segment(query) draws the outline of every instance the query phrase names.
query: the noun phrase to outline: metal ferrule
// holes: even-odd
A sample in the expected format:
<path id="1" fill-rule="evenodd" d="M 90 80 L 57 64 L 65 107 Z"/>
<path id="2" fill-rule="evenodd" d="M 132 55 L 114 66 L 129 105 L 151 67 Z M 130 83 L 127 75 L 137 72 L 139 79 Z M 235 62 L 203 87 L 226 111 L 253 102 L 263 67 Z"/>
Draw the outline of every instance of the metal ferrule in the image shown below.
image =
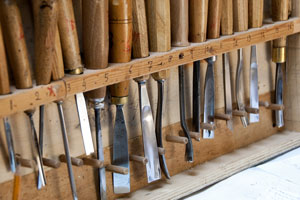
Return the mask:
<path id="1" fill-rule="evenodd" d="M 78 67 L 74 69 L 67 69 L 64 71 L 68 74 L 74 75 L 78 75 L 83 73 L 83 66 L 79 66 L 81 67 Z"/>
<path id="2" fill-rule="evenodd" d="M 117 105 L 123 105 L 127 103 L 128 101 L 128 96 L 122 97 L 113 97 L 112 95 L 111 99 L 111 103 Z"/>
<path id="3" fill-rule="evenodd" d="M 272 61 L 276 63 L 282 63 L 286 62 L 286 48 L 284 47 L 274 47 L 272 50 Z"/>
<path id="4" fill-rule="evenodd" d="M 104 109 L 104 99 L 106 98 L 98 98 L 96 99 L 89 99 L 89 102 L 90 106 L 94 108 L 95 109 Z"/>

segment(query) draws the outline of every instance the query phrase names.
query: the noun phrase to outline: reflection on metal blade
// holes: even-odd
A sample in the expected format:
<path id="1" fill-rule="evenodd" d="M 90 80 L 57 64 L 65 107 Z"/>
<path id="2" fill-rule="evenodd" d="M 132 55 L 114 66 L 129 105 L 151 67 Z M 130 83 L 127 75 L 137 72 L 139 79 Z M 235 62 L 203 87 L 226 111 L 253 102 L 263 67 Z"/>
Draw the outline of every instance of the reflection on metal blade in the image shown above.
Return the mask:
<path id="1" fill-rule="evenodd" d="M 225 103 L 225 114 L 232 116 L 232 98 L 231 83 L 230 66 L 229 61 L 229 57 L 228 53 L 224 53 L 223 56 L 223 65 L 224 81 Z M 233 120 L 231 119 L 229 120 L 227 120 L 227 126 L 232 132 L 233 130 Z"/>
<path id="2" fill-rule="evenodd" d="M 256 45 L 252 45 L 251 48 L 251 56 L 250 75 L 250 107 L 253 108 L 259 109 L 259 105 L 258 86 L 258 68 L 256 54 Z M 256 114 L 250 113 L 249 117 L 250 119 L 250 123 L 260 122 L 259 121 L 259 114 Z"/>
<path id="3" fill-rule="evenodd" d="M 15 154 L 14 149 L 12 136 L 11 129 L 10 125 L 7 118 L 5 116 L 4 121 L 5 131 L 6 139 L 8 150 L 10 166 L 12 172 L 15 173 L 16 171 L 16 165 Z"/>
<path id="4" fill-rule="evenodd" d="M 94 148 L 92 139 L 90 126 L 87 112 L 85 100 L 82 92 L 75 95 L 75 96 L 77 107 L 80 124 L 83 141 L 84 146 L 86 154 L 87 155 L 89 155 L 94 152 Z"/>
<path id="5" fill-rule="evenodd" d="M 276 66 L 276 92 L 275 90 L 276 96 L 275 94 L 276 100 L 276 104 L 284 105 L 283 104 L 283 76 L 282 67 L 282 63 L 277 63 Z M 276 122 L 276 126 L 279 127 L 279 128 L 284 126 L 283 110 L 276 110 L 275 112 Z"/>

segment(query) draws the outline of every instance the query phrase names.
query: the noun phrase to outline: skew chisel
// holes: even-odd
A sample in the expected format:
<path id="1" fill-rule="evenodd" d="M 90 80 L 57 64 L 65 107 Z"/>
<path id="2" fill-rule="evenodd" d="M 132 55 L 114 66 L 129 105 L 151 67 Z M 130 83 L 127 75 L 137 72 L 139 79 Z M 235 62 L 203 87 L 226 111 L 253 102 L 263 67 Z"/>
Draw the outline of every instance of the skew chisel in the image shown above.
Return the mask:
<path id="1" fill-rule="evenodd" d="M 110 86 L 111 99 L 111 103 L 116 105 L 116 116 L 114 129 L 113 144 L 113 159 L 112 164 L 118 166 L 124 167 L 128 169 L 129 173 L 125 175 L 113 172 L 113 181 L 114 193 L 119 194 L 126 193 L 130 193 L 130 176 L 129 163 L 128 142 L 127 133 L 123 109 L 124 104 L 128 101 L 129 86 L 130 80 L 115 84 Z M 132 0 L 119 0 L 119 4 L 115 4 L 113 0 L 110 0 L 109 9 L 109 25 L 111 41 L 109 55 L 110 62 L 115 63 L 122 63 L 131 61 L 132 37 Z"/>

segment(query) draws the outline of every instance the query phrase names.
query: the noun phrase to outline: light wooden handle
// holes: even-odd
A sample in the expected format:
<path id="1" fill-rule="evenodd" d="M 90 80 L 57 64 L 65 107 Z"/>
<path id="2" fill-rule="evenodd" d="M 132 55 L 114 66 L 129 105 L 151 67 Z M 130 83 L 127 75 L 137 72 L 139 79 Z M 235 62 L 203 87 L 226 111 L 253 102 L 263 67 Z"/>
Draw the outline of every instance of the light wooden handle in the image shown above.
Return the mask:
<path id="1" fill-rule="evenodd" d="M 185 137 L 171 135 L 167 135 L 166 138 L 167 141 L 170 142 L 177 143 L 186 144 L 188 143 L 188 139 Z"/>
<path id="2" fill-rule="evenodd" d="M 0 24 L 0 95 L 9 94 L 10 92 L 10 88 L 8 72 L 7 65 L 5 49 L 4 44 L 2 32 L 1 22 Z"/>
<path id="3" fill-rule="evenodd" d="M 210 39 L 215 39 L 220 37 L 220 26 L 222 10 L 222 1 L 224 0 L 210 0 L 209 3 L 208 21 L 208 25 L 207 38 Z"/>
<path id="4" fill-rule="evenodd" d="M 263 12 L 264 0 L 248 0 L 249 2 L 248 7 L 249 5 L 249 28 L 258 28 L 262 26 L 263 20 Z"/>
<path id="5" fill-rule="evenodd" d="M 57 80 L 61 80 L 64 76 L 64 68 L 62 52 L 60 38 L 58 27 L 57 25 L 55 40 L 55 46 L 54 57 L 52 71 L 52 80 L 56 81 Z"/>
<path id="6" fill-rule="evenodd" d="M 288 19 L 289 5 L 289 0 L 272 0 L 272 20 L 275 21 L 284 21 Z"/>
<path id="7" fill-rule="evenodd" d="M 91 166 L 97 168 L 103 168 L 104 166 L 104 162 L 97 159 L 89 158 L 86 157 L 81 160 L 83 160 L 83 164 L 86 165 Z"/>
<path id="8" fill-rule="evenodd" d="M 207 28 L 208 6 L 208 0 L 190 0 L 189 3 L 189 41 L 192 42 L 198 43 L 203 42 L 206 40 Z"/>
<path id="9" fill-rule="evenodd" d="M 114 165 L 107 165 L 106 168 L 106 170 L 116 173 L 123 174 L 123 175 L 127 175 L 129 171 L 128 168 L 123 167 Z"/>
<path id="10" fill-rule="evenodd" d="M 71 157 L 71 164 L 75 166 L 82 166 L 83 164 L 83 160 L 79 158 Z M 59 156 L 59 160 L 62 162 L 66 163 L 66 156 L 63 154 Z"/>
<path id="11" fill-rule="evenodd" d="M 189 17 L 188 10 L 189 12 L 188 4 L 189 4 L 188 0 L 172 0 L 170 1 L 171 21 L 171 36 L 172 46 L 179 47 L 189 46 L 188 36 L 189 32 Z"/>
<path id="12" fill-rule="evenodd" d="M 145 1 L 143 0 L 132 0 L 132 9 L 133 17 L 132 15 L 133 25 L 133 34 L 132 38 L 133 42 L 133 57 L 136 58 L 141 58 L 149 56 L 149 49 L 148 38 L 147 27 L 146 10 Z"/>
<path id="13" fill-rule="evenodd" d="M 129 81 L 125 81 L 117 84 L 112 85 L 109 87 L 111 96 L 114 97 L 120 98 L 125 97 L 127 97 L 129 93 Z"/>
<path id="14" fill-rule="evenodd" d="M 43 164 L 43 165 L 48 167 L 55 168 L 55 169 L 60 167 L 61 164 L 59 160 L 57 160 L 46 158 L 42 158 Z"/>
<path id="15" fill-rule="evenodd" d="M 79 43 L 78 38 L 75 20 L 72 2 L 72 0 L 60 0 L 58 1 L 59 13 L 58 24 L 61 42 L 63 55 L 64 59 L 64 68 L 66 72 L 73 74 L 78 74 L 82 73 L 83 67 L 80 55 Z"/>
<path id="16" fill-rule="evenodd" d="M 171 30 L 170 9 L 170 0 L 147 0 L 146 2 L 147 20 L 148 27 L 149 45 L 150 51 L 155 52 L 162 52 L 169 51 L 171 48 Z"/>
<path id="17" fill-rule="evenodd" d="M 132 162 L 133 161 L 141 163 L 144 165 L 146 165 L 148 163 L 148 159 L 144 157 L 136 155 L 130 155 L 129 158 Z"/>
<path id="18" fill-rule="evenodd" d="M 233 15 L 234 31 L 236 32 L 240 32 L 248 30 L 248 0 L 233 0 Z"/>
<path id="19" fill-rule="evenodd" d="M 14 177 L 14 182 L 13 191 L 13 195 L 12 200 L 19 200 L 21 195 L 21 175 L 19 174 L 15 174 Z"/>
<path id="20" fill-rule="evenodd" d="M 232 35 L 233 33 L 233 0 L 222 0 L 222 9 L 221 26 L 221 31 L 222 35 Z"/>
<path id="21" fill-rule="evenodd" d="M 19 89 L 32 88 L 32 83 L 30 67 L 25 39 L 21 17 L 19 9 L 17 5 L 16 0 L 6 0 L 4 1 L 0 1 L 0 5 L 1 9 L 0 13 L 1 17 L 1 21 L 5 44 L 7 51 L 9 62 L 12 69 L 13 74 L 15 82 L 16 88 Z"/>

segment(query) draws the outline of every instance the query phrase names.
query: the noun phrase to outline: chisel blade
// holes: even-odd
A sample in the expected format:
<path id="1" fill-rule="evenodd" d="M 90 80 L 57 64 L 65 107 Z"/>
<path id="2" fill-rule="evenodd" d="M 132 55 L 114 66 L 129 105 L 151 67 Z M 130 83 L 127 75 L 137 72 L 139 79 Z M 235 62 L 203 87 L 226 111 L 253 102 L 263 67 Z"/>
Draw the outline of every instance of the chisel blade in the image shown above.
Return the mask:
<path id="1" fill-rule="evenodd" d="M 153 117 L 150 104 L 146 86 L 146 81 L 140 81 L 138 82 L 139 88 L 140 109 L 141 123 L 143 136 L 144 150 L 145 156 L 148 160 L 148 164 L 147 162 L 146 167 L 148 181 L 149 183 L 160 179 L 161 177 L 161 172 L 158 153 L 158 149 L 156 139 Z"/>
<path id="2" fill-rule="evenodd" d="M 282 67 L 283 63 L 277 63 L 276 66 L 276 81 L 275 92 L 276 104 L 284 105 L 283 104 L 283 76 Z M 283 110 L 276 110 L 275 113 L 276 122 L 276 126 L 279 128 L 284 126 Z"/>
<path id="3" fill-rule="evenodd" d="M 85 100 L 83 93 L 79 93 L 75 95 L 75 98 L 77 106 L 78 115 L 80 123 L 80 125 L 83 141 L 84 146 L 86 154 L 87 155 L 89 155 L 94 152 L 94 148 L 92 138 L 90 126 L 88 117 L 86 105 Z"/>
<path id="4" fill-rule="evenodd" d="M 214 56 L 212 57 L 207 59 L 208 64 L 207 67 L 206 75 L 205 79 L 204 96 L 204 117 L 203 122 L 205 123 L 214 124 L 214 106 L 215 102 L 214 83 L 214 68 L 213 70 L 215 59 L 216 61 L 216 56 Z M 209 130 L 203 129 L 203 138 L 205 139 L 214 138 L 214 130 Z"/>
<path id="5" fill-rule="evenodd" d="M 251 48 L 251 56 L 250 75 L 250 107 L 253 108 L 259 109 L 259 104 L 258 85 L 258 68 L 256 54 L 256 45 L 252 45 Z M 249 121 L 250 123 L 254 123 L 259 122 L 259 114 L 256 114 L 250 113 L 249 117 Z"/>
<path id="6" fill-rule="evenodd" d="M 125 175 L 117 173 L 113 173 L 113 181 L 114 193 L 119 194 L 125 193 L 129 193 L 130 191 L 130 178 L 129 161 L 128 146 L 128 142 L 126 126 L 124 118 L 123 110 L 123 106 L 121 103 L 120 105 L 116 105 L 116 117 L 114 130 L 113 147 L 113 165 L 119 166 L 127 168 L 129 173 Z"/>
<path id="7" fill-rule="evenodd" d="M 232 99 L 231 82 L 230 68 L 229 59 L 229 55 L 228 53 L 224 53 L 223 56 L 223 66 L 224 80 L 225 104 L 225 114 L 232 116 Z M 227 126 L 232 132 L 233 130 L 233 120 L 231 119 L 229 120 L 227 120 Z"/>
<path id="8" fill-rule="evenodd" d="M 8 150 L 10 166 L 12 172 L 15 173 L 16 171 L 16 164 L 15 153 L 14 149 L 12 136 L 11 129 L 10 125 L 8 121 L 8 118 L 5 117 L 4 120 L 5 131 L 6 139 Z"/>

